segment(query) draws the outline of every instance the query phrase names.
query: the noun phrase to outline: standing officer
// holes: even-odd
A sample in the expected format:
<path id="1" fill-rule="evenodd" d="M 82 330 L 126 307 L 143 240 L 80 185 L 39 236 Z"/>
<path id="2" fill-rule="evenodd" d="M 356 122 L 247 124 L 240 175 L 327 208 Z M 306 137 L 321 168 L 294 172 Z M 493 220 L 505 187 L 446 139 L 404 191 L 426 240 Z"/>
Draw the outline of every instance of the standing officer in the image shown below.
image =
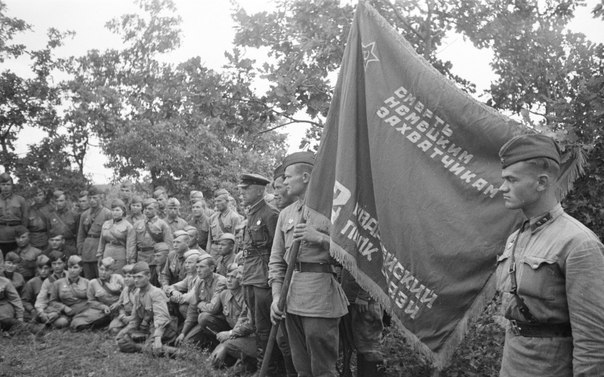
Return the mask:
<path id="1" fill-rule="evenodd" d="M 91 187 L 88 191 L 89 208 L 83 212 L 80 218 L 77 239 L 77 244 L 78 254 L 81 256 L 83 265 L 83 274 L 86 279 L 90 280 L 98 277 L 97 254 L 102 228 L 104 222 L 112 219 L 112 214 L 110 210 L 102 205 L 102 192 L 95 187 Z"/>
<path id="2" fill-rule="evenodd" d="M 136 262 L 144 262 L 148 264 L 150 268 L 150 280 L 152 285 L 159 286 L 158 274 L 157 267 L 158 261 L 155 255 L 156 251 L 161 253 L 161 250 L 168 250 L 172 247 L 173 239 L 171 230 L 165 221 L 161 220 L 157 215 L 157 209 L 158 205 L 156 200 L 151 198 L 145 200 L 143 204 L 144 209 L 145 219 L 137 221 L 134 225 L 134 229 L 136 234 Z M 166 256 L 169 251 L 165 251 Z"/>
<path id="3" fill-rule="evenodd" d="M 269 263 L 269 283 L 272 287 L 273 301 L 271 308 L 271 317 L 275 321 L 283 316 L 277 305 L 281 293 L 281 289 L 287 266 L 288 252 L 295 240 L 301 240 L 299 252 L 286 302 L 286 310 L 285 323 L 295 370 L 302 376 L 336 376 L 336 363 L 338 356 L 339 331 L 338 326 L 339 319 L 347 313 L 348 302 L 340 285 L 334 277 L 329 250 L 329 222 L 319 223 L 313 218 L 308 218 L 306 223 L 300 224 L 303 217 L 307 217 L 304 211 L 304 199 L 315 159 L 311 152 L 297 152 L 286 157 L 283 164 L 285 169 L 285 184 L 290 194 L 296 196 L 298 200 L 283 210 L 279 215 Z"/>
<path id="4" fill-rule="evenodd" d="M 241 220 L 240 215 L 233 210 L 229 208 L 228 203 L 229 194 L 225 189 L 216 190 L 215 204 L 217 211 L 209 219 L 210 232 L 208 236 L 208 242 L 205 250 L 213 257 L 217 257 L 220 247 L 218 240 L 223 233 L 234 233 Z"/>
<path id="5" fill-rule="evenodd" d="M 503 184 L 499 189 L 503 195 L 505 207 L 514 210 L 521 210 L 526 217 L 524 224 L 508 238 L 504 252 L 498 259 L 497 276 L 498 288 L 503 294 L 503 311 L 510 324 L 506 332 L 500 376 L 504 377 L 541 376 L 604 376 L 604 247 L 592 231 L 564 212 L 557 198 L 557 181 L 560 171 L 560 153 L 556 142 L 547 136 L 534 134 L 515 137 L 502 146 L 499 153 L 501 159 Z"/>
<path id="6" fill-rule="evenodd" d="M 7 172 L 0 174 L 0 248 L 2 252 L 0 259 L 10 251 L 14 250 L 17 246 L 15 239 L 15 230 L 21 226 L 27 227 L 29 215 L 29 207 L 24 198 L 13 193 L 13 181 L 11 176 Z"/>
<path id="7" fill-rule="evenodd" d="M 77 253 L 76 243 L 76 237 L 78 230 L 79 223 L 77 222 L 78 218 L 77 213 L 68 207 L 65 192 L 56 190 L 54 194 L 55 200 L 55 211 L 51 212 L 50 220 L 51 226 L 49 233 L 49 239 L 51 234 L 60 234 L 63 236 L 65 252 L 68 257 Z"/>
<path id="8" fill-rule="evenodd" d="M 243 265 L 242 284 L 246 303 L 250 312 L 252 320 L 256 330 L 256 335 L 258 368 L 261 367 L 271 327 L 270 314 L 270 307 L 273 300 L 268 282 L 268 265 L 278 217 L 278 210 L 268 204 L 264 199 L 265 187 L 271 181 L 259 174 L 242 174 L 239 186 L 244 205 L 249 207 L 246 227 L 244 231 L 242 244 L 243 258 Z M 270 362 L 269 375 L 277 375 L 278 356 L 275 352 Z"/>

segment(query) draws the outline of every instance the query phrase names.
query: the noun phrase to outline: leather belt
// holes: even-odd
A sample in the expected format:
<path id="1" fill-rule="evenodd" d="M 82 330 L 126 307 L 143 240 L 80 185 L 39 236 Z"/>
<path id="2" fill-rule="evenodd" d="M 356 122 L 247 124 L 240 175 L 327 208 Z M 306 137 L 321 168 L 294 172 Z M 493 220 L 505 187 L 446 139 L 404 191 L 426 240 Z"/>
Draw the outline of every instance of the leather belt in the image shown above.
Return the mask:
<path id="1" fill-rule="evenodd" d="M 316 263 L 300 262 L 296 262 L 294 266 L 294 270 L 300 272 L 324 273 L 331 273 L 333 272 L 331 264 L 327 263 Z"/>
<path id="2" fill-rule="evenodd" d="M 99 239 L 100 237 L 100 235 L 89 235 L 91 234 L 87 235 L 87 238 Z"/>
<path id="3" fill-rule="evenodd" d="M 515 335 L 527 337 L 545 338 L 554 337 L 572 337 L 571 325 L 567 323 L 561 324 L 553 324 L 535 323 L 521 322 L 514 320 L 510 320 L 510 329 Z"/>

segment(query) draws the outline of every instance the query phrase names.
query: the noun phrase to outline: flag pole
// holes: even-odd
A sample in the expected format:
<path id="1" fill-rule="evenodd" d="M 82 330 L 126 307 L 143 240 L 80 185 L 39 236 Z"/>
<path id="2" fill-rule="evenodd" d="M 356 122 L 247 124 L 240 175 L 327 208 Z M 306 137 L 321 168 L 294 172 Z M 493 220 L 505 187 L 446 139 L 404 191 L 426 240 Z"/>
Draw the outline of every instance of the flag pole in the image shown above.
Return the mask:
<path id="1" fill-rule="evenodd" d="M 292 245 L 290 256 L 280 295 L 278 303 L 278 308 L 281 312 L 285 311 L 286 300 L 294 270 L 296 260 L 298 256 L 300 244 L 301 240 L 296 240 Z M 275 324 L 272 324 L 270 333 L 262 363 L 259 375 L 259 377 L 266 377 L 270 360 L 274 347 L 278 329 L 283 319 L 279 319 Z M 306 223 L 306 220 L 303 216 L 298 224 L 302 224 Z"/>

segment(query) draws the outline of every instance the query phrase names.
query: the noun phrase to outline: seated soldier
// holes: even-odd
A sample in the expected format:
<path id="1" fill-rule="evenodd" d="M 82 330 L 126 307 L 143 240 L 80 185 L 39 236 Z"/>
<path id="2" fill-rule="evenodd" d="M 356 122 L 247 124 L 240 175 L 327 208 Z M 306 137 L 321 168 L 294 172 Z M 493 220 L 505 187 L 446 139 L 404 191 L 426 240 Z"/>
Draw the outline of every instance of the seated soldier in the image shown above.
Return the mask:
<path id="1" fill-rule="evenodd" d="M 215 326 L 216 338 L 220 343 L 211 354 L 210 359 L 214 367 L 219 367 L 225 364 L 232 364 L 233 360 L 241 359 L 243 366 L 248 370 L 254 370 L 256 366 L 256 344 L 253 325 L 243 297 L 243 291 L 240 284 L 243 268 L 234 264 L 229 267 L 229 272 L 227 276 L 227 289 L 213 298 L 211 306 L 207 312 L 202 314 L 208 317 L 215 317 L 210 320 L 206 320 L 209 326 Z M 223 316 L 217 316 L 220 312 Z"/>
<path id="2" fill-rule="evenodd" d="M 10 252 L 6 255 L 4 263 L 2 276 L 10 280 L 15 288 L 20 295 L 26 282 L 25 281 L 23 275 L 15 271 L 21 262 L 21 258 L 14 252 Z"/>
<path id="3" fill-rule="evenodd" d="M 4 277 L 0 277 L 0 330 L 9 330 L 23 324 L 24 318 L 24 310 L 21 299 L 18 294 L 17 291 L 10 280 Z"/>
<path id="4" fill-rule="evenodd" d="M 28 229 L 20 225 L 15 231 L 15 238 L 18 248 L 14 251 L 21 259 L 18 265 L 17 270 L 24 278 L 26 281 L 35 276 L 36 268 L 36 259 L 42 252 L 38 249 L 30 245 L 30 237 Z"/>
<path id="5" fill-rule="evenodd" d="M 188 272 L 184 279 L 167 287 L 165 291 L 171 302 L 177 304 L 179 309 L 178 310 L 183 319 L 186 318 L 189 303 L 194 293 L 194 289 L 197 282 L 196 263 L 198 259 L 202 255 L 197 249 L 187 251 L 184 255 L 185 258 L 184 269 Z"/>
<path id="6" fill-rule="evenodd" d="M 199 345 L 203 347 L 211 345 L 213 339 L 208 337 L 208 333 L 212 336 L 210 328 L 202 327 L 198 320 L 202 319 L 201 313 L 206 312 L 211 303 L 212 298 L 226 288 L 226 277 L 215 273 L 215 261 L 210 255 L 199 257 L 196 266 L 198 283 L 195 287 L 193 296 L 188 307 L 187 314 L 181 333 L 176 340 L 178 346 L 183 341 L 190 342 Z"/>
<path id="7" fill-rule="evenodd" d="M 136 288 L 131 321 L 115 336 L 120 351 L 127 353 L 141 352 L 145 350 L 151 350 L 163 354 L 173 354 L 174 348 L 163 345 L 173 341 L 176 335 L 176 323 L 170 319 L 167 304 L 167 298 L 162 290 L 150 284 L 150 278 L 151 274 L 149 266 L 146 262 L 137 262 L 132 269 L 132 274 Z"/>
<path id="8" fill-rule="evenodd" d="M 227 275 L 229 266 L 235 262 L 234 245 L 235 247 L 235 236 L 230 233 L 223 233 L 218 240 L 219 246 L 217 261 L 217 267 L 216 272 L 221 275 L 226 277 Z"/>
<path id="9" fill-rule="evenodd" d="M 63 253 L 56 251 L 52 251 L 48 257 L 50 262 L 52 273 L 45 279 L 43 281 L 39 291 L 36 297 L 34 306 L 36 313 L 35 319 L 39 322 L 45 323 L 49 323 L 49 319 L 45 312 L 48 306 L 50 299 L 50 293 L 52 285 L 54 282 L 62 278 L 66 277 L 65 266 L 65 261 L 66 257 Z"/>
<path id="10" fill-rule="evenodd" d="M 169 286 L 184 279 L 187 273 L 186 269 L 183 267 L 185 258 L 184 255 L 189 249 L 188 245 L 190 240 L 189 235 L 186 231 L 182 230 L 174 231 L 173 238 L 173 250 L 168 253 L 167 260 L 164 264 L 164 266 L 159 275 L 159 281 L 164 292 L 168 294 L 167 289 Z"/>
<path id="11" fill-rule="evenodd" d="M 89 280 L 80 276 L 83 270 L 83 261 L 79 256 L 73 255 L 68 259 L 67 277 L 59 279 L 52 284 L 50 291 L 50 297 L 48 306 L 45 313 L 48 317 L 48 321 L 56 328 L 64 328 L 68 326 L 74 316 L 82 312 L 88 308 L 87 292 Z"/>
<path id="12" fill-rule="evenodd" d="M 51 270 L 51 263 L 49 258 L 45 255 L 39 255 L 36 262 L 37 266 L 37 275 L 26 283 L 23 289 L 21 297 L 25 312 L 24 317 L 25 321 L 35 321 L 37 318 L 37 314 L 34 306 L 38 295 L 44 282 L 50 274 Z"/>
<path id="13" fill-rule="evenodd" d="M 63 254 L 68 255 L 65 250 L 65 240 L 63 235 L 52 230 L 49 234 L 48 247 L 43 253 L 48 256 L 53 251 L 59 252 Z M 73 255 L 74 253 L 70 254 Z"/>
<path id="14" fill-rule="evenodd" d="M 117 335 L 118 332 L 127 325 L 132 318 L 132 312 L 135 296 L 135 292 L 136 288 L 132 274 L 134 264 L 130 264 L 123 267 L 122 271 L 124 283 L 124 287 L 116 304 L 117 316 L 110 322 L 109 329 L 113 335 Z"/>
<path id="15" fill-rule="evenodd" d="M 201 244 L 199 242 L 199 231 L 196 227 L 189 225 L 187 225 L 184 230 L 187 232 L 190 238 L 189 245 L 189 250 L 193 250 L 193 249 L 197 250 L 201 253 L 203 254 L 207 254 L 206 252 L 201 245 L 205 245 L 205 243 Z M 205 239 L 207 243 L 207 234 Z"/>
<path id="16" fill-rule="evenodd" d="M 124 285 L 123 277 L 119 274 L 113 273 L 117 262 L 111 257 L 106 257 L 101 260 L 98 267 L 99 277 L 90 281 L 87 291 L 88 308 L 74 317 L 71 323 L 71 328 L 75 330 L 81 330 L 88 327 L 104 327 L 110 323 L 112 318 L 112 314 L 117 314 L 117 303 Z"/>

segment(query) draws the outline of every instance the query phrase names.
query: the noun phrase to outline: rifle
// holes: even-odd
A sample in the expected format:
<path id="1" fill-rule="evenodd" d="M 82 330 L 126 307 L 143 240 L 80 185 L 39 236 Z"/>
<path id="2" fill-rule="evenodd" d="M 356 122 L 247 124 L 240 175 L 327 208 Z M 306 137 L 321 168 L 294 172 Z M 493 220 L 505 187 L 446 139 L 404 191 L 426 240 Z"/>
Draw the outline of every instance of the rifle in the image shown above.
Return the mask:
<path id="1" fill-rule="evenodd" d="M 300 244 L 300 240 L 296 240 L 292 245 L 290 256 L 279 299 L 278 304 L 278 309 L 284 313 L 286 300 L 294 270 L 296 260 L 298 256 Z M 277 334 L 280 325 L 282 320 L 281 319 L 275 324 L 271 325 L 271 329 L 260 371 L 259 377 L 266 377 Z M 304 224 L 306 220 L 303 216 L 299 224 Z"/>

